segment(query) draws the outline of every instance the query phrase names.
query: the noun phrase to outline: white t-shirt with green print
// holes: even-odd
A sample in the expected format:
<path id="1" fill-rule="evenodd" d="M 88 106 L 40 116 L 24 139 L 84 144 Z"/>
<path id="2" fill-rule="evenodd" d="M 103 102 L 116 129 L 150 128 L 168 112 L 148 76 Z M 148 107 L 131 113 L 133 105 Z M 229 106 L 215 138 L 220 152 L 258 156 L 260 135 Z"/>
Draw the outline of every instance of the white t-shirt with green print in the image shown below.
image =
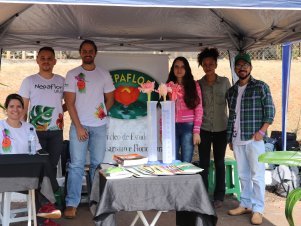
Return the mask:
<path id="1" fill-rule="evenodd" d="M 95 127 L 104 125 L 107 121 L 107 111 L 105 106 L 104 97 L 104 93 L 108 93 L 114 91 L 115 89 L 111 76 L 108 71 L 104 70 L 97 66 L 93 71 L 88 71 L 84 70 L 81 66 L 69 71 L 66 76 L 64 92 L 71 92 L 76 94 L 75 105 L 79 119 L 82 125 Z"/>
<path id="2" fill-rule="evenodd" d="M 34 74 L 24 79 L 21 85 L 19 92 L 21 96 L 29 99 L 29 112 L 28 114 L 29 122 L 34 125 L 37 131 L 58 130 L 63 130 L 63 113 L 62 104 L 64 84 L 65 79 L 61 76 L 56 74 L 50 79 L 46 79 L 38 74 Z"/>
<path id="3" fill-rule="evenodd" d="M 29 153 L 28 141 L 28 137 L 30 129 L 34 127 L 31 124 L 26 122 L 22 122 L 22 124 L 20 128 L 14 128 L 8 125 L 6 121 L 7 120 L 0 120 L 0 137 L 1 145 L 0 154 L 24 154 Z M 40 146 L 39 140 L 35 131 L 36 141 L 36 150 L 38 150 L 42 149 L 41 144 Z"/>

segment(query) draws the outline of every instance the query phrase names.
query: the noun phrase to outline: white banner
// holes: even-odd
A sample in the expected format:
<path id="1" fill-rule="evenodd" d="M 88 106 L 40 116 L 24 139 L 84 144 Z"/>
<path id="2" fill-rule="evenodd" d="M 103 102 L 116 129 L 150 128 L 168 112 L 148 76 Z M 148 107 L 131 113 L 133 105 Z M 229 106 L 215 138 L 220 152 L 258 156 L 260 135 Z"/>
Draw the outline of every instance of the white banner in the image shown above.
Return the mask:
<path id="1" fill-rule="evenodd" d="M 157 101 L 148 101 L 147 104 L 147 140 L 148 160 L 151 161 L 157 161 L 158 159 L 158 149 L 157 151 L 158 143 L 158 128 L 155 126 L 153 125 L 158 125 L 158 116 L 157 105 Z"/>
<path id="2" fill-rule="evenodd" d="M 138 54 L 108 53 L 99 53 L 96 58 L 96 64 L 105 69 L 110 71 L 116 88 L 115 95 L 115 103 L 110 112 L 111 116 L 108 123 L 107 146 L 104 163 L 113 163 L 112 156 L 116 154 L 138 153 L 148 157 L 147 150 L 148 143 L 147 140 L 147 116 L 146 94 L 138 93 L 137 88 L 140 84 L 148 81 L 152 79 L 158 83 L 162 82 L 166 82 L 169 70 L 168 65 L 168 55 Z M 162 148 L 158 136 L 158 158 L 162 160 Z M 152 100 L 154 101 L 158 100 L 157 94 L 153 93 L 152 96 Z M 154 126 L 159 130 L 158 122 Z"/>
<path id="3" fill-rule="evenodd" d="M 162 138 L 163 148 L 162 157 L 163 163 L 170 163 L 174 160 L 176 160 L 175 147 L 175 102 L 173 101 L 163 101 L 162 103 L 161 101 L 162 111 Z"/>

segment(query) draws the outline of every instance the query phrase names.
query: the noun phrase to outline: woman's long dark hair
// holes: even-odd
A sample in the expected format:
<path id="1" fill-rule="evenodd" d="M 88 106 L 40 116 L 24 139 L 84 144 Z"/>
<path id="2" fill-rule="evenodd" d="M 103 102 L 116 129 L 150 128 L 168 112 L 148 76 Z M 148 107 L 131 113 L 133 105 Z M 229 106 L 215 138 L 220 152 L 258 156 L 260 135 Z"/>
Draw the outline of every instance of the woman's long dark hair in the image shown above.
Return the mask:
<path id="1" fill-rule="evenodd" d="M 184 63 L 185 70 L 185 74 L 183 78 L 184 96 L 184 101 L 186 105 L 189 109 L 194 109 L 200 103 L 200 99 L 197 92 L 196 83 L 194 80 L 188 60 L 184 57 L 177 57 L 173 62 L 172 66 L 171 66 L 168 78 L 167 83 L 171 81 L 175 83 L 177 83 L 177 79 L 174 73 L 174 65 L 176 61 L 180 61 Z"/>

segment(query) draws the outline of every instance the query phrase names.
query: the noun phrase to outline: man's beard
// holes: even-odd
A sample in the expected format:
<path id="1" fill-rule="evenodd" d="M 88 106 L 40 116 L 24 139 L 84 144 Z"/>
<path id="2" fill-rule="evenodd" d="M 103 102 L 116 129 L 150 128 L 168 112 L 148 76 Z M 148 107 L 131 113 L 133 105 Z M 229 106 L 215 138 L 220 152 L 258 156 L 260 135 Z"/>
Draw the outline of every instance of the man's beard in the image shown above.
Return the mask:
<path id="1" fill-rule="evenodd" d="M 51 66 L 47 65 L 48 66 L 42 66 L 41 69 L 46 72 L 51 71 L 52 71 L 53 67 L 52 69 Z"/>
<path id="2" fill-rule="evenodd" d="M 240 80 L 244 80 L 250 76 L 250 73 L 247 74 L 242 76 L 240 75 L 238 75 L 239 79 Z"/>
<path id="3" fill-rule="evenodd" d="M 83 60 L 83 63 L 86 64 L 93 64 L 94 62 L 94 60 Z"/>
<path id="4" fill-rule="evenodd" d="M 86 64 L 93 64 L 94 62 L 94 58 L 90 57 L 87 59 L 83 58 L 83 63 Z"/>

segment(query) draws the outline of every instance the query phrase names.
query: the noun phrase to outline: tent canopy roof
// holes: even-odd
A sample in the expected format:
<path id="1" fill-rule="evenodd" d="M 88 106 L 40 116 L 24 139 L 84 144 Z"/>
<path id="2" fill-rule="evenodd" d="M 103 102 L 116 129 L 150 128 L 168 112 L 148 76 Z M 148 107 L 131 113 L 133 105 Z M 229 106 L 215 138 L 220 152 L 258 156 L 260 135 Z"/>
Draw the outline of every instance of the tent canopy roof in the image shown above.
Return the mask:
<path id="1" fill-rule="evenodd" d="M 81 5 L 90 5 L 123 6 L 146 7 L 152 6 L 155 7 L 169 7 L 192 8 L 238 8 L 271 9 L 300 9 L 300 1 L 295 1 L 279 0 L 275 1 L 267 0 L 264 1 L 260 0 L 244 1 L 246 0 L 234 0 L 230 1 L 226 0 L 190 0 L 186 1 L 180 0 L 0 0 L 0 2 L 7 3 L 20 3 L 43 4 L 48 4 Z"/>
<path id="2" fill-rule="evenodd" d="M 221 49 L 234 50 L 247 50 L 290 41 L 298 41 L 301 36 L 301 12 L 298 5 L 298 1 L 260 1 L 256 0 L 251 2 L 219 0 L 215 1 L 203 0 L 192 0 L 188 1 L 170 0 L 137 1 L 111 0 L 104 1 L 98 0 L 78 1 L 74 0 L 54 1 L 26 1 L 0 1 L 0 48 L 9 50 L 18 49 L 35 49 L 48 45 L 60 49 L 77 50 L 82 39 L 92 39 L 96 42 L 100 50 L 109 51 L 198 51 L 204 46 L 214 46 Z"/>

